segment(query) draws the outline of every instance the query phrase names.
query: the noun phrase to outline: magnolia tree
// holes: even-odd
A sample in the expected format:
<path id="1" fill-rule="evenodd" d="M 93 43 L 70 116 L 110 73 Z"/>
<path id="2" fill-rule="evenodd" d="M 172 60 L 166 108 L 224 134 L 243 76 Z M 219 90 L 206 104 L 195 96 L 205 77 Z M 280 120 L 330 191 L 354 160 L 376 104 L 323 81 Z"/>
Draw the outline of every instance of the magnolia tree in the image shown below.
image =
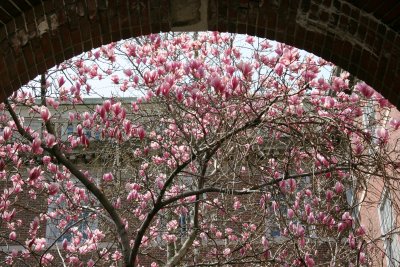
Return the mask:
<path id="1" fill-rule="evenodd" d="M 219 33 L 169 34 L 147 36 L 107 45 L 65 62 L 28 84 L 1 105 L 0 167 L 1 171 L 0 226 L 1 264 L 36 266 L 214 266 L 225 265 L 258 266 L 365 266 L 373 263 L 366 252 L 375 246 L 356 214 L 368 177 L 380 179 L 388 189 L 394 187 L 399 164 L 390 137 L 400 124 L 397 120 L 387 118 L 388 102 L 362 81 L 351 85 L 348 72 L 327 77 L 333 67 L 330 63 L 289 46 L 264 40 Z M 107 91 L 95 88 L 109 86 Z M 365 205 L 378 206 L 377 202 Z"/>

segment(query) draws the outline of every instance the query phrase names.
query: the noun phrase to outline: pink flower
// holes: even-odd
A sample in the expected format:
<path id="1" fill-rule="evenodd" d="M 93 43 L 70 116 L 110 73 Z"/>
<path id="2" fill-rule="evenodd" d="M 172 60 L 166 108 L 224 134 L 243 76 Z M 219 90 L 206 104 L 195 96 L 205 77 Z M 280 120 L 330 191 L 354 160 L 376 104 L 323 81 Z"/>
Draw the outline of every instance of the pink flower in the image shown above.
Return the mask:
<path id="1" fill-rule="evenodd" d="M 43 153 L 43 149 L 41 147 L 41 143 L 42 143 L 40 139 L 39 138 L 35 138 L 32 143 L 31 149 L 32 147 L 32 152 L 37 155 L 41 154 Z"/>
<path id="2" fill-rule="evenodd" d="M 144 129 L 141 127 L 138 129 L 138 135 L 140 140 L 143 140 L 146 134 Z"/>
<path id="3" fill-rule="evenodd" d="M 297 225 L 296 234 L 298 236 L 303 236 L 305 232 L 305 230 L 303 226 L 299 225 Z"/>
<path id="4" fill-rule="evenodd" d="M 124 120 L 123 122 L 123 126 L 126 134 L 129 135 L 130 135 L 132 127 L 131 121 L 129 120 Z"/>
<path id="5" fill-rule="evenodd" d="M 377 129 L 376 130 L 376 134 L 378 138 L 381 143 L 385 143 L 387 142 L 389 138 L 389 134 L 387 130 L 388 129 L 386 129 L 382 127 L 381 127 Z"/>
<path id="6" fill-rule="evenodd" d="M 356 234 L 359 236 L 361 236 L 365 235 L 366 232 L 365 227 L 366 226 L 362 225 L 356 230 Z"/>
<path id="7" fill-rule="evenodd" d="M 367 261 L 366 256 L 364 252 L 361 252 L 359 256 L 359 259 L 361 264 L 365 264 Z"/>
<path id="8" fill-rule="evenodd" d="M 44 156 L 42 159 L 43 164 L 48 165 L 51 161 L 51 157 L 49 156 Z"/>
<path id="9" fill-rule="evenodd" d="M 312 267 L 316 264 L 315 263 L 312 257 L 307 253 L 306 252 L 305 258 L 305 262 L 307 266 L 308 267 Z"/>
<path id="10" fill-rule="evenodd" d="M 233 233 L 233 229 L 228 227 L 228 228 L 225 229 L 225 233 L 229 235 Z"/>
<path id="11" fill-rule="evenodd" d="M 254 37 L 249 35 L 247 35 L 245 40 L 246 40 L 247 43 L 252 44 L 254 43 Z"/>
<path id="12" fill-rule="evenodd" d="M 116 103 L 111 106 L 111 110 L 112 110 L 115 116 L 119 116 L 117 115 L 121 113 L 123 109 L 121 105 L 121 102 L 118 102 Z"/>
<path id="13" fill-rule="evenodd" d="M 103 180 L 107 182 L 111 182 L 113 179 L 114 178 L 112 173 L 110 171 L 109 173 L 105 173 L 103 176 Z"/>
<path id="14" fill-rule="evenodd" d="M 370 97 L 374 94 L 374 90 L 364 82 L 359 82 L 355 87 L 358 91 L 362 93 L 367 99 L 372 98 Z"/>
<path id="15" fill-rule="evenodd" d="M 334 98 L 333 98 L 329 96 L 327 96 L 324 100 L 324 107 L 328 109 L 329 109 L 335 106 L 335 102 Z"/>
<path id="16" fill-rule="evenodd" d="M 11 210 L 13 211 L 4 211 L 2 215 L 2 219 L 7 222 L 10 222 L 13 218 L 15 215 L 15 209 Z"/>
<path id="17" fill-rule="evenodd" d="M 390 121 L 390 125 L 396 130 L 400 127 L 400 120 L 398 119 L 394 119 L 393 117 Z"/>
<path id="18" fill-rule="evenodd" d="M 48 253 L 46 253 L 46 254 L 42 256 L 41 261 L 41 262 L 44 266 L 48 266 L 54 259 L 54 256 L 52 254 Z"/>
<path id="19" fill-rule="evenodd" d="M 355 239 L 352 233 L 350 233 L 348 239 L 349 245 L 351 249 L 355 249 L 356 248 L 356 244 Z"/>
<path id="20" fill-rule="evenodd" d="M 111 108 L 112 105 L 110 100 L 106 100 L 103 102 L 103 106 L 106 112 L 109 112 Z"/>
<path id="21" fill-rule="evenodd" d="M 233 203 L 233 208 L 236 210 L 240 209 L 241 205 L 240 201 L 236 198 L 234 204 Z"/>
<path id="22" fill-rule="evenodd" d="M 305 194 L 309 197 L 313 196 L 312 195 L 312 193 L 310 189 L 306 189 L 305 192 Z"/>
<path id="23" fill-rule="evenodd" d="M 182 101 L 184 97 L 182 90 L 177 89 L 176 92 L 176 97 L 179 102 L 183 102 Z"/>
<path id="24" fill-rule="evenodd" d="M 61 87 L 65 82 L 64 76 L 62 76 L 57 79 L 58 81 L 58 86 Z"/>
<path id="25" fill-rule="evenodd" d="M 288 178 L 287 183 L 289 187 L 291 193 L 292 191 L 292 193 L 296 190 L 297 184 L 295 179 L 289 179 Z"/>
<path id="26" fill-rule="evenodd" d="M 337 181 L 334 188 L 336 193 L 339 194 L 343 192 L 343 184 L 338 181 Z"/>
<path id="27" fill-rule="evenodd" d="M 148 71 L 144 73 L 144 80 L 147 86 L 151 86 L 154 83 L 158 76 L 157 72 L 153 71 Z"/>
<path id="28" fill-rule="evenodd" d="M 313 212 L 312 212 L 308 215 L 307 220 L 307 222 L 310 224 L 314 224 L 315 222 L 315 218 Z"/>
<path id="29" fill-rule="evenodd" d="M 51 114 L 47 107 L 45 106 L 41 106 L 40 111 L 41 118 L 46 122 L 48 121 L 51 116 Z"/>
<path id="30" fill-rule="evenodd" d="M 94 260 L 90 259 L 87 263 L 87 266 L 89 267 L 93 267 L 95 264 Z"/>
<path id="31" fill-rule="evenodd" d="M 36 238 L 34 242 L 35 246 L 35 251 L 40 251 L 44 249 L 46 245 L 46 243 L 47 243 L 45 238 L 37 238 L 37 240 Z"/>
<path id="32" fill-rule="evenodd" d="M 214 87 L 214 88 L 217 93 L 221 93 L 225 91 L 225 86 L 224 82 L 220 79 L 221 78 L 217 76 L 213 76 L 210 80 L 210 85 Z"/>
<path id="33" fill-rule="evenodd" d="M 129 77 L 132 76 L 133 73 L 131 69 L 124 69 L 124 71 L 123 71 L 125 75 Z"/>
<path id="34" fill-rule="evenodd" d="M 344 223 L 340 222 L 339 224 L 338 222 L 337 228 L 338 226 L 338 231 L 341 232 L 346 229 L 347 226 L 346 223 Z"/>
<path id="35" fill-rule="evenodd" d="M 55 136 L 51 134 L 47 134 L 46 139 L 46 144 L 49 148 L 53 147 L 56 143 L 56 141 Z"/>
<path id="36" fill-rule="evenodd" d="M 261 240 L 261 242 L 265 250 L 268 250 L 269 248 L 269 242 L 265 236 L 263 236 Z"/>
<path id="37" fill-rule="evenodd" d="M 6 126 L 3 131 L 3 136 L 4 140 L 8 140 L 12 135 L 12 130 L 7 126 Z"/>
<path id="38" fill-rule="evenodd" d="M 29 172 L 29 179 L 32 181 L 36 180 L 42 173 L 41 169 L 39 168 L 41 167 L 36 167 L 32 168 Z"/>
<path id="39" fill-rule="evenodd" d="M 309 204 L 305 204 L 304 207 L 306 213 L 308 216 L 311 212 L 311 205 Z"/>
<path id="40" fill-rule="evenodd" d="M 279 76 L 282 76 L 283 72 L 284 65 L 280 63 L 277 63 L 274 69 L 275 73 Z"/>
<path id="41" fill-rule="evenodd" d="M 251 63 L 247 62 L 244 62 L 242 61 L 237 64 L 237 68 L 242 72 L 244 77 L 247 78 L 251 78 L 251 76 L 252 68 Z"/>
<path id="42" fill-rule="evenodd" d="M 264 142 L 263 137 L 261 136 L 257 136 L 256 138 L 257 144 L 262 145 Z"/>
<path id="43" fill-rule="evenodd" d="M 112 259 L 115 261 L 119 261 L 122 257 L 122 256 L 121 252 L 117 251 L 115 251 L 112 255 Z"/>
<path id="44" fill-rule="evenodd" d="M 327 202 L 330 202 L 332 200 L 333 196 L 333 192 L 331 190 L 327 190 L 326 193 L 326 198 Z"/>
<path id="45" fill-rule="evenodd" d="M 287 211 L 287 215 L 288 219 L 292 219 L 294 217 L 294 213 L 293 209 L 289 208 Z"/>
<path id="46" fill-rule="evenodd" d="M 58 193 L 59 191 L 59 184 L 57 183 L 52 183 L 48 185 L 48 191 L 49 195 L 54 195 Z"/>
<path id="47" fill-rule="evenodd" d="M 223 252 L 223 254 L 225 257 L 229 256 L 229 255 L 231 252 L 230 248 L 225 248 Z"/>
<path id="48" fill-rule="evenodd" d="M 15 232 L 16 231 L 12 231 L 9 235 L 9 239 L 15 241 L 17 236 Z"/>
<path id="49" fill-rule="evenodd" d="M 357 143 L 355 146 L 354 151 L 356 155 L 360 155 L 364 149 L 363 145 L 361 143 Z"/>
<path id="50" fill-rule="evenodd" d="M 176 241 L 177 239 L 176 235 L 170 234 L 171 235 L 167 234 L 164 234 L 162 238 L 164 238 L 162 239 L 168 242 L 168 243 L 172 243 Z"/>
<path id="51" fill-rule="evenodd" d="M 177 220 L 173 220 L 167 223 L 167 229 L 170 231 L 177 229 L 178 225 L 178 224 Z"/>

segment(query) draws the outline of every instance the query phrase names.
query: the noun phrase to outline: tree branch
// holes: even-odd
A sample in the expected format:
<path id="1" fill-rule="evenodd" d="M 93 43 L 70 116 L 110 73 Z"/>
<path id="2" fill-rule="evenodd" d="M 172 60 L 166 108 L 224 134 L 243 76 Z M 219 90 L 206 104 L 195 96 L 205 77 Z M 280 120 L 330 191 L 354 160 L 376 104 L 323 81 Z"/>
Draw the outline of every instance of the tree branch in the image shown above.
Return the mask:
<path id="1" fill-rule="evenodd" d="M 110 216 L 116 226 L 118 235 L 121 241 L 125 262 L 128 262 L 129 252 L 130 249 L 128 236 L 125 227 L 125 225 L 113 206 L 106 196 L 103 193 L 95 184 L 88 180 L 85 176 L 72 162 L 68 160 L 58 147 L 58 145 L 53 146 L 53 148 L 49 148 L 42 144 L 42 148 L 51 155 L 55 157 L 59 163 L 65 166 L 90 192 L 94 195 Z M 5 101 L 6 106 L 16 126 L 19 133 L 26 139 L 31 142 L 33 141 L 33 137 L 27 132 L 23 128 L 16 114 L 7 99 Z"/>

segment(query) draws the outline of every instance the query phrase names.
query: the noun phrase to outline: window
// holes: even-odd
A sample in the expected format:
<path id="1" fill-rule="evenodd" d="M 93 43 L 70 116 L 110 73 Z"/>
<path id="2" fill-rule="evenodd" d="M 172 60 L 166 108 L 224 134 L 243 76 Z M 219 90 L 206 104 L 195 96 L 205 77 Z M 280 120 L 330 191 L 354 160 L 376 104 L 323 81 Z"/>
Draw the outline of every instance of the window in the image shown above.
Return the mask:
<path id="1" fill-rule="evenodd" d="M 367 102 L 363 109 L 363 119 L 364 125 L 373 135 L 374 133 L 375 115 L 375 111 L 374 102 L 371 100 Z"/>
<path id="2" fill-rule="evenodd" d="M 279 193 L 278 194 L 273 196 L 272 199 L 273 200 L 271 205 L 269 208 L 269 213 L 270 211 L 272 216 L 268 216 L 264 219 L 266 219 L 265 226 L 266 224 L 266 235 L 276 239 L 277 240 L 278 240 L 282 237 L 281 234 L 281 227 L 279 223 L 283 218 L 286 218 L 287 214 L 287 207 L 286 200 L 283 194 Z"/>
<path id="3" fill-rule="evenodd" d="M 73 212 L 74 214 L 64 212 L 70 203 L 67 197 L 60 191 L 60 192 L 53 196 L 53 200 L 48 204 L 47 213 L 49 217 L 46 223 L 46 238 L 49 243 L 58 242 L 62 242 L 64 239 L 70 242 L 74 236 L 73 231 L 74 229 L 83 234 L 81 235 L 82 240 L 86 240 L 88 237 L 88 231 L 95 230 L 98 226 L 98 222 L 96 218 L 93 214 L 94 212 L 85 206 L 83 202 L 76 203 L 72 206 L 79 208 Z M 95 169 L 89 171 L 96 177 L 98 177 L 97 172 L 101 171 L 95 168 Z M 81 188 L 84 186 L 77 181 L 77 186 Z"/>
<path id="4" fill-rule="evenodd" d="M 92 134 L 90 130 L 89 129 L 85 129 L 84 132 L 85 135 L 89 140 L 92 136 Z"/>
<path id="5" fill-rule="evenodd" d="M 183 237 L 187 235 L 190 225 L 190 218 L 189 214 L 181 214 L 179 217 L 179 228 L 180 236 Z"/>
<path id="6" fill-rule="evenodd" d="M 381 203 L 379 209 L 381 225 L 381 229 L 384 243 L 384 247 L 388 264 L 388 267 L 392 267 L 399 266 L 400 260 L 400 248 L 398 242 L 398 235 L 390 233 L 395 229 L 396 223 L 396 217 L 392 208 L 392 203 L 389 191 L 385 189 L 382 196 Z"/>
<path id="7" fill-rule="evenodd" d="M 359 205 L 357 197 L 355 195 L 355 191 L 356 185 L 354 181 L 353 179 L 352 186 L 348 187 L 348 188 L 346 191 L 346 199 L 348 206 L 352 208 L 352 215 L 355 220 L 358 221 L 360 220 L 360 205 Z"/>
<path id="8" fill-rule="evenodd" d="M 72 229 L 76 229 L 83 234 L 82 238 L 87 240 L 87 229 L 96 229 L 96 223 L 90 216 L 90 212 L 84 209 L 77 220 L 71 220 L 67 223 L 63 215 L 57 215 L 53 218 L 47 220 L 46 231 L 46 239 L 50 242 L 61 242 L 65 239 L 69 242 L 71 241 L 73 236 Z M 55 207 L 50 205 L 48 209 L 49 214 L 55 211 L 56 209 Z M 61 230 L 58 226 L 62 225 L 66 224 Z"/>
<path id="9" fill-rule="evenodd" d="M 271 237 L 276 238 L 281 236 L 281 232 L 278 225 L 275 223 L 271 223 L 268 228 L 269 228 L 269 232 Z"/>
<path id="10" fill-rule="evenodd" d="M 67 132 L 67 136 L 74 134 L 73 133 L 73 129 L 74 131 L 73 126 L 72 124 L 68 124 L 66 134 Z"/>

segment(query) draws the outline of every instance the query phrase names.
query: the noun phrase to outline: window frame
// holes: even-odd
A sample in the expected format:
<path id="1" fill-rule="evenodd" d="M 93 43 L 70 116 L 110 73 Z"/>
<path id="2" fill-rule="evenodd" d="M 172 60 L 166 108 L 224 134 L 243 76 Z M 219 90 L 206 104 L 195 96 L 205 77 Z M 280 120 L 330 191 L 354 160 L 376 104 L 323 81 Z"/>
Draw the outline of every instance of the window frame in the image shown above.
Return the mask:
<path id="1" fill-rule="evenodd" d="M 390 233 L 396 228 L 396 216 L 393 210 L 393 206 L 391 198 L 390 192 L 386 187 L 382 192 L 381 197 L 378 208 L 379 218 L 380 222 L 380 226 L 384 248 L 386 255 L 387 266 L 390 267 L 399 266 L 395 264 L 400 264 L 400 247 L 399 242 L 398 235 L 394 233 Z M 387 219 L 387 213 L 390 213 L 390 218 L 389 227 L 386 223 Z"/>

